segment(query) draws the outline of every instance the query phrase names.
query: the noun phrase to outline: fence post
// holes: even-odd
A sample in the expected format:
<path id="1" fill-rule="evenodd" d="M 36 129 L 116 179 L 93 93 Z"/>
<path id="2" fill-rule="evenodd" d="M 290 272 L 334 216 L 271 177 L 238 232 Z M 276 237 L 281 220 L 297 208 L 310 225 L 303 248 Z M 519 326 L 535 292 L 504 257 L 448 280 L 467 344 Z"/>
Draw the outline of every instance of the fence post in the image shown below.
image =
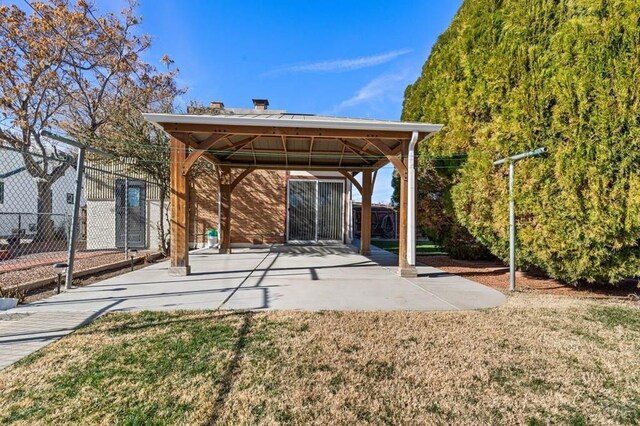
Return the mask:
<path id="1" fill-rule="evenodd" d="M 128 196 L 129 182 L 128 177 L 125 178 L 124 197 L 124 223 L 125 221 L 124 228 L 124 253 L 125 259 L 127 259 L 129 250 L 128 237 L 128 230 L 129 226 L 128 217 L 128 206 L 129 208 L 128 201 L 129 203 Z"/>
<path id="2" fill-rule="evenodd" d="M 76 184 L 72 219 L 71 224 L 71 237 L 68 246 L 67 275 L 66 273 L 65 289 L 71 289 L 73 277 L 75 256 L 76 245 L 78 233 L 79 215 L 84 171 L 85 151 L 85 147 L 80 147 L 77 161 L 76 180 Z"/>

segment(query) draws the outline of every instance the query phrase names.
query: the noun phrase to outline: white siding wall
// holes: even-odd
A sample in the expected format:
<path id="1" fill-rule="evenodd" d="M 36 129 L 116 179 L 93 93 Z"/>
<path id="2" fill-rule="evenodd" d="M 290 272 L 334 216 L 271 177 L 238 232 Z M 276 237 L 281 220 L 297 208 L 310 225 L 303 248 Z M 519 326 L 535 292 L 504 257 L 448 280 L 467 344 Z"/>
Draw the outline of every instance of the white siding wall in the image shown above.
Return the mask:
<path id="1" fill-rule="evenodd" d="M 165 201 L 165 212 L 164 217 L 160 217 L 160 202 L 156 200 L 147 201 L 147 240 L 148 248 L 154 250 L 160 248 L 160 242 L 158 236 L 158 232 L 160 220 L 164 220 L 164 226 L 165 232 L 169 233 L 169 224 L 167 212 L 169 207 L 169 203 Z"/>
<path id="2" fill-rule="evenodd" d="M 115 249 L 115 200 L 94 201 L 90 200 L 87 203 L 87 250 L 110 249 Z"/>
<path id="3" fill-rule="evenodd" d="M 91 200 L 87 202 L 87 249 L 91 250 L 106 249 L 114 249 L 116 246 L 116 227 L 115 223 L 116 209 L 115 201 L 110 200 L 95 201 Z M 147 221 L 146 226 L 146 236 L 147 248 L 155 250 L 159 247 L 158 230 L 158 226 L 160 219 L 160 206 L 159 201 L 155 200 L 147 201 L 146 214 Z M 165 215 L 163 219 L 165 224 L 165 229 L 168 233 L 169 227 L 169 223 Z M 165 203 L 165 209 L 168 209 L 168 203 Z"/>
<path id="4" fill-rule="evenodd" d="M 21 229 L 26 230 L 27 235 L 32 234 L 29 229 L 29 225 L 35 226 L 37 219 L 37 183 L 28 171 L 24 170 L 3 180 L 4 184 L 4 203 L 0 203 L 0 213 L 32 213 L 22 217 Z M 66 216 L 69 222 L 72 212 L 73 205 L 67 203 L 67 192 L 74 193 L 76 173 L 75 168 L 70 167 L 63 176 L 54 183 L 52 189 L 52 207 L 53 219 L 56 227 L 63 224 Z M 0 174 L 8 173 L 24 166 L 21 154 L 14 151 L 0 149 Z M 18 229 L 18 215 L 0 215 L 0 236 L 10 235 L 14 229 Z M 84 195 L 81 199 L 81 205 L 85 205 Z"/>

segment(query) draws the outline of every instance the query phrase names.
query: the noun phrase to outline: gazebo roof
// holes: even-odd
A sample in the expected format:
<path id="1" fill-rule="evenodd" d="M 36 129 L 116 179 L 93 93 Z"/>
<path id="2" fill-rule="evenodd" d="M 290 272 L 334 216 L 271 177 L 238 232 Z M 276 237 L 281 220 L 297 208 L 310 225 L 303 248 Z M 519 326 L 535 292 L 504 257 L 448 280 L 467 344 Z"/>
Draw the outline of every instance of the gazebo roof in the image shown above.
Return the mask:
<path id="1" fill-rule="evenodd" d="M 159 126 L 171 135 L 199 153 L 194 160 L 201 155 L 218 165 L 239 168 L 257 168 L 314 170 L 321 169 L 357 171 L 367 169 L 377 169 L 389 161 L 388 157 L 400 154 L 403 144 L 411 138 L 413 132 L 418 132 L 420 141 L 443 128 L 439 124 L 351 118 L 278 112 L 247 110 L 247 113 L 199 114 L 168 114 L 148 113 L 144 114 L 145 119 Z"/>

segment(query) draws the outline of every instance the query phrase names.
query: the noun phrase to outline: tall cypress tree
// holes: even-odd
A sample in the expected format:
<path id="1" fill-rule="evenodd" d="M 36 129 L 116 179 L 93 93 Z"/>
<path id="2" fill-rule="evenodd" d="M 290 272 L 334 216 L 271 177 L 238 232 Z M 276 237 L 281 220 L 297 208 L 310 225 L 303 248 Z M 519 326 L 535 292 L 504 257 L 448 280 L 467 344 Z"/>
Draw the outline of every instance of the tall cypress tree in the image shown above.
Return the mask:
<path id="1" fill-rule="evenodd" d="M 445 123 L 445 129 L 426 146 L 432 156 L 467 152 L 468 158 L 458 175 L 452 194 L 456 219 L 496 255 L 504 259 L 508 257 L 508 224 L 506 167 L 493 167 L 492 160 L 543 146 L 550 152 L 545 159 L 531 159 L 518 163 L 516 174 L 516 200 L 518 216 L 518 261 L 521 266 L 541 268 L 554 277 L 574 283 L 582 280 L 616 282 L 624 278 L 640 275 L 640 3 L 636 0 L 466 0 L 446 32 L 440 36 L 419 78 L 406 92 L 403 119 Z"/>

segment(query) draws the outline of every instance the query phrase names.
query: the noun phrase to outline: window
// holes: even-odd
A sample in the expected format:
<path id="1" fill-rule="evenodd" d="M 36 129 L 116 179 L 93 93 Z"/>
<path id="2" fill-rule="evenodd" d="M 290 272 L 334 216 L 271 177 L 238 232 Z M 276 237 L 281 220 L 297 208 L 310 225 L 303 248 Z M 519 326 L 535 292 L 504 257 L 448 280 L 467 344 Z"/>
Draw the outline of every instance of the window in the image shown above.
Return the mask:
<path id="1" fill-rule="evenodd" d="M 74 194 L 72 193 L 67 193 L 67 203 L 70 204 L 74 204 Z"/>
<path id="2" fill-rule="evenodd" d="M 133 186 L 135 187 L 129 187 L 128 190 L 128 207 L 139 207 L 140 205 L 140 189 L 141 188 Z"/>
<path id="3" fill-rule="evenodd" d="M 4 202 L 4 182 L 2 181 L 0 181 L 0 204 L 3 204 Z"/>

